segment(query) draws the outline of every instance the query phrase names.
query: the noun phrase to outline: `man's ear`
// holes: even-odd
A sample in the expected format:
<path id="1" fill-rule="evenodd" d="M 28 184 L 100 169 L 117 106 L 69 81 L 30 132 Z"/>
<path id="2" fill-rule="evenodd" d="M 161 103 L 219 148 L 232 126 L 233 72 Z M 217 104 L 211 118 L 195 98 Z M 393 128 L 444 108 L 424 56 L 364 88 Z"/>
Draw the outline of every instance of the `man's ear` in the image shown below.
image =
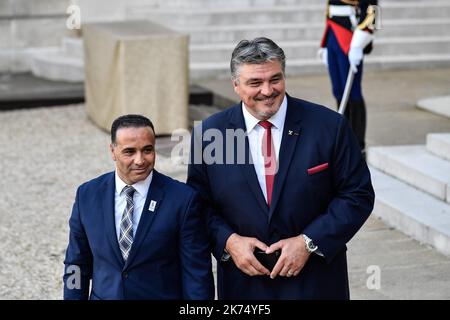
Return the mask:
<path id="1" fill-rule="evenodd" d="M 115 149 L 113 148 L 115 148 L 113 144 L 111 142 L 110 147 L 111 157 L 113 161 L 116 161 Z"/>
<path id="2" fill-rule="evenodd" d="M 233 90 L 234 88 L 235 93 L 239 95 L 239 91 L 238 82 L 237 80 L 232 80 Z"/>

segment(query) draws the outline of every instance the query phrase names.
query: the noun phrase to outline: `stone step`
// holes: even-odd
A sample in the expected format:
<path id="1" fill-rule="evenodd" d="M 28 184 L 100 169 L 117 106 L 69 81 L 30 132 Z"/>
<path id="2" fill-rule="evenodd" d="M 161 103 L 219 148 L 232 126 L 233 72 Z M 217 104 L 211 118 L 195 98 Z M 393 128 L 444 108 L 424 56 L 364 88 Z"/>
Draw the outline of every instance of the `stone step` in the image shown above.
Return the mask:
<path id="1" fill-rule="evenodd" d="M 369 56 L 365 58 L 364 67 L 367 70 L 418 69 L 425 68 L 450 67 L 450 54 L 417 55 L 413 55 L 391 56 Z M 190 63 L 190 79 L 208 79 L 210 78 L 225 79 L 230 79 L 229 62 L 202 62 Z M 288 76 L 292 76 L 306 74 L 314 74 L 327 72 L 326 68 L 317 57 L 309 59 L 288 59 L 286 65 L 286 72 Z"/>
<path id="2" fill-rule="evenodd" d="M 190 7 L 180 11 L 179 8 L 164 8 L 156 9 L 152 7 L 141 7 L 131 8 L 127 14 L 128 17 L 134 19 L 148 19 L 163 24 L 169 24 L 173 27 L 178 26 L 184 27 L 193 26 L 232 25 L 247 23 L 250 24 L 278 23 L 319 22 L 324 22 L 325 18 L 324 15 L 325 7 L 323 3 L 316 2 L 311 4 L 306 4 L 269 7 L 260 6 L 256 7 L 229 6 L 225 7 L 210 7 L 196 8 Z M 408 2 L 397 2 L 388 2 L 381 7 L 381 21 L 405 19 L 420 19 L 429 17 L 438 18 L 448 18 L 450 15 L 450 1 Z"/>
<path id="3" fill-rule="evenodd" d="M 425 36 L 391 37 L 381 37 L 375 39 L 373 53 L 375 55 L 387 55 L 385 56 L 394 55 L 418 55 L 438 53 L 446 54 L 450 52 L 450 36 Z"/>
<path id="4" fill-rule="evenodd" d="M 57 15 L 66 17 L 66 10 L 69 5 L 69 1 L 53 0 L 41 0 L 37 1 L 21 0 L 15 0 L 11 1 L 0 1 L 0 18 L 13 17 L 25 17 L 32 16 L 36 17 L 41 16 L 48 16 L 52 15 L 57 16 Z"/>
<path id="5" fill-rule="evenodd" d="M 376 55 L 365 57 L 365 67 L 367 64 L 368 68 L 367 69 L 375 70 L 402 69 L 420 69 L 427 68 L 450 67 L 450 54 L 446 53 L 441 54 L 427 54 L 419 55 L 413 54 L 409 55 L 377 56 Z"/>
<path id="6" fill-rule="evenodd" d="M 84 65 L 83 60 L 69 55 L 61 49 L 36 49 L 31 53 L 30 60 L 30 69 L 34 75 L 43 78 L 53 80 L 59 80 L 73 82 L 79 82 L 84 81 Z"/>
<path id="7" fill-rule="evenodd" d="M 84 47 L 82 38 L 72 37 L 64 37 L 63 39 L 62 46 L 62 50 L 68 54 L 70 56 L 72 56 L 79 59 L 83 59 L 84 57 Z"/>
<path id="8" fill-rule="evenodd" d="M 434 55 L 413 55 L 380 56 L 375 51 L 374 54 L 365 58 L 365 66 L 366 70 L 384 69 L 393 69 L 424 68 L 450 66 L 450 57 L 448 54 Z M 38 58 L 33 63 L 34 67 L 33 70 L 39 70 L 39 75 L 45 78 L 53 79 L 57 73 L 59 79 L 64 79 L 67 69 L 71 70 L 68 81 L 81 81 L 80 75 L 84 73 L 82 59 L 76 56 L 66 59 L 71 64 L 66 69 L 61 63 L 61 59 L 56 60 L 54 66 L 48 69 L 52 74 L 48 77 L 45 76 L 47 66 L 52 63 L 42 54 L 42 50 L 26 50 L 27 55 L 32 55 L 37 54 Z M 191 79 L 205 79 L 209 78 L 226 79 L 230 78 L 229 67 L 229 56 L 233 47 L 228 47 L 228 53 L 222 53 L 225 57 L 223 61 L 212 62 L 208 60 L 200 62 L 191 62 L 189 66 Z M 310 53 L 311 55 L 309 59 L 299 59 L 289 52 L 289 45 L 286 53 L 288 58 L 286 72 L 288 76 L 326 72 L 326 68 L 322 64 L 320 60 L 314 56 L 318 48 L 310 43 Z M 69 54 L 65 53 L 58 49 L 50 49 L 51 52 L 58 51 L 58 55 L 71 57 L 70 50 Z M 194 50 L 190 54 L 193 60 L 196 54 Z M 46 66 L 39 66 L 42 61 Z M 25 67 L 22 67 L 23 70 L 29 70 Z M 78 74 L 75 78 L 72 74 Z M 59 68 L 60 72 L 55 71 Z M 290 58 L 293 55 L 294 59 Z M 73 63 L 75 58 L 76 63 Z"/>
<path id="9" fill-rule="evenodd" d="M 450 36 L 446 37 L 413 37 L 391 38 L 384 38 L 376 39 L 374 47 L 373 55 L 382 56 L 416 54 L 414 55 L 431 54 L 438 52 L 450 52 Z M 215 44 L 190 44 L 190 61 L 195 63 L 204 61 L 213 62 L 227 61 L 230 57 L 234 45 L 230 43 L 219 43 Z M 320 44 L 316 39 L 309 41 L 284 41 L 278 43 L 283 49 L 288 59 L 292 58 L 297 59 L 310 59 L 316 56 Z"/>
<path id="10" fill-rule="evenodd" d="M 6 17 L 0 20 L 0 73 L 5 72 L 20 72 L 29 71 L 27 59 L 29 49 L 42 47 L 45 48 L 59 46 L 63 37 L 70 35 L 72 32 L 65 27 L 65 23 L 66 17 L 46 15 L 40 16 L 26 16 L 18 17 L 16 14 L 13 18 Z M 31 1 L 27 1 L 27 4 L 23 3 L 25 1 L 21 1 L 25 6 L 29 4 L 32 7 Z M 0 5 L 0 17 L 3 13 Z M 44 10 L 45 6 L 41 8 L 40 10 Z M 0 4 L 4 2 L 0 1 Z"/>
<path id="11" fill-rule="evenodd" d="M 424 110 L 443 116 L 450 118 L 450 96 L 444 96 L 440 97 L 435 97 L 423 99 L 418 101 L 417 103 L 417 107 Z"/>
<path id="12" fill-rule="evenodd" d="M 412 145 L 410 146 L 400 146 L 374 147 L 370 148 L 368 155 L 368 163 L 375 168 L 435 197 L 440 200 L 450 202 L 450 162 L 443 159 L 427 151 L 426 147 L 421 145 Z"/>
<path id="13" fill-rule="evenodd" d="M 429 244 L 436 248 L 439 252 L 450 257 L 450 205 L 439 200 L 383 173 L 372 167 L 370 169 L 376 196 L 373 214 L 379 217 L 389 225 L 398 229 L 415 239 L 421 242 Z"/>
<path id="14" fill-rule="evenodd" d="M 427 139 L 426 146 L 428 151 L 440 157 L 449 161 L 450 161 L 450 133 L 430 133 L 427 135 Z"/>
<path id="15" fill-rule="evenodd" d="M 175 30 L 190 34 L 190 43 L 196 44 L 209 43 L 222 43 L 226 42 L 236 44 L 241 40 L 252 38 L 263 35 L 272 39 L 277 42 L 284 41 L 297 41 L 314 40 L 319 43 L 324 30 L 324 22 L 315 22 L 313 23 L 287 23 L 265 24 L 248 24 L 224 26 L 210 26 L 206 28 L 204 26 L 180 28 L 174 27 Z M 376 36 L 378 38 L 390 37 L 431 36 L 448 36 L 448 31 L 450 28 L 450 18 L 442 19 L 409 19 L 394 21 L 386 21 L 382 24 L 383 29 L 377 31 Z"/>
<path id="16" fill-rule="evenodd" d="M 292 23 L 300 22 L 304 23 L 309 22 L 325 22 L 324 13 L 325 8 L 323 4 L 315 4 L 311 5 L 295 6 L 265 7 L 246 8 L 239 6 L 234 7 L 230 6 L 222 8 L 191 8 L 181 11 L 177 8 L 156 10 L 152 9 L 137 9 L 129 12 L 128 18 L 139 19 L 147 19 L 173 27 L 184 28 L 189 27 L 193 28 L 197 27 L 224 26 L 228 26 L 246 24 L 270 24 L 291 22 Z"/>
<path id="17" fill-rule="evenodd" d="M 194 8 L 204 8 L 206 7 L 215 8 L 219 7 L 224 8 L 236 6 L 241 7 L 277 6 L 291 5 L 308 4 L 312 4 L 317 3 L 317 0 L 146 0 L 145 4 L 137 6 L 133 6 L 132 10 L 136 7 L 144 9 L 149 8 L 159 9 L 162 8 L 181 8 L 185 9 Z"/>
<path id="18" fill-rule="evenodd" d="M 66 17 L 49 17 L 45 16 L 40 18 L 32 17 L 20 19 L 18 18 L 4 20 L 0 19 L 0 48 L 16 48 L 39 47 L 46 47 L 60 45 L 62 38 L 71 34 L 71 31 L 66 28 Z"/>

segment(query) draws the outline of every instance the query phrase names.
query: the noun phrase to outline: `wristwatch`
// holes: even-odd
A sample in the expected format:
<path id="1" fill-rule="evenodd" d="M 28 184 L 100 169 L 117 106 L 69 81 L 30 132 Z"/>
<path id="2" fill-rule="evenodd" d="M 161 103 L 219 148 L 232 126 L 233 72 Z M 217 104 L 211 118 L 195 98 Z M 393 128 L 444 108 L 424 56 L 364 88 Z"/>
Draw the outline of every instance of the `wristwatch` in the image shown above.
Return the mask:
<path id="1" fill-rule="evenodd" d="M 302 234 L 303 237 L 305 241 L 306 248 L 309 253 L 311 253 L 315 252 L 318 248 L 318 246 L 313 243 L 312 239 L 311 239 L 307 236 L 304 234 Z"/>

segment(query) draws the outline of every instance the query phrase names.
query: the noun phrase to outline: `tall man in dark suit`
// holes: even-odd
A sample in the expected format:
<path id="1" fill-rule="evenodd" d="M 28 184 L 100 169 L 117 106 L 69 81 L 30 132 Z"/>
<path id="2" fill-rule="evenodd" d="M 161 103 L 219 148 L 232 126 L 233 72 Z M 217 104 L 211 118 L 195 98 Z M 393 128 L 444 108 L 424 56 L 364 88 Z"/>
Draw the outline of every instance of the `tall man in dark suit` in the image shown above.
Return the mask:
<path id="1" fill-rule="evenodd" d="M 211 267 L 211 261 L 204 212 L 199 205 L 198 196 L 193 189 L 154 170 L 155 156 L 155 134 L 153 125 L 149 119 L 139 115 L 127 115 L 118 118 L 113 122 L 111 130 L 111 155 L 116 164 L 116 170 L 85 183 L 78 188 L 70 222 L 70 237 L 65 259 L 64 292 L 64 299 L 211 299 L 215 296 Z"/>
<path id="2" fill-rule="evenodd" d="M 346 256 L 346 244 L 364 223 L 373 209 L 374 195 L 369 172 L 354 135 L 345 118 L 325 107 L 291 97 L 285 93 L 285 56 L 283 50 L 268 38 L 257 38 L 251 41 L 243 40 L 234 49 L 231 60 L 232 83 L 242 102 L 203 121 L 202 125 L 193 131 L 191 149 L 191 160 L 188 171 L 188 183 L 199 191 L 207 207 L 209 218 L 209 229 L 214 255 L 218 262 L 218 299 L 349 299 L 349 293 Z"/>

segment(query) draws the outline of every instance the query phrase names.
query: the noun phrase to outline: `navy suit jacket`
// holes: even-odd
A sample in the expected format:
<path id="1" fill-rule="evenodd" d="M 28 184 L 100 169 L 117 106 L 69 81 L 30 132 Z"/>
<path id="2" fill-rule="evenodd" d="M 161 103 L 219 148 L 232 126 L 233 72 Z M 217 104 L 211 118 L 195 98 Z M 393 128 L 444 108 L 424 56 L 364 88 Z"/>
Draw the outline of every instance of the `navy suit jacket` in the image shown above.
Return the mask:
<path id="1" fill-rule="evenodd" d="M 192 137 L 191 158 L 188 173 L 188 183 L 199 191 L 208 208 L 210 236 L 214 255 L 218 261 L 218 299 L 349 299 L 349 291 L 346 258 L 346 244 L 363 224 L 373 209 L 374 195 L 369 172 L 353 133 L 344 117 L 322 106 L 288 96 L 287 112 L 279 155 L 279 168 L 275 178 L 271 207 L 267 206 L 252 163 L 247 137 L 245 140 L 245 164 L 236 164 L 238 151 L 235 143 L 234 154 L 230 154 L 230 144 L 215 152 L 214 156 L 221 153 L 228 156 L 224 163 L 206 164 L 203 156 L 210 153 L 215 139 L 202 139 L 197 128 Z M 277 277 L 273 280 L 266 276 L 250 277 L 239 270 L 230 258 L 227 262 L 221 261 L 227 238 L 234 232 L 242 236 L 255 237 L 269 245 L 283 239 L 306 234 L 319 246 L 324 258 L 312 253 L 299 275 L 295 277 Z M 225 129 L 246 129 L 240 104 L 205 119 L 201 132 L 213 128 L 225 135 Z M 236 162 L 230 164 L 231 158 Z"/>
<path id="2" fill-rule="evenodd" d="M 206 230 L 206 221 L 204 211 L 200 208 L 197 193 L 191 188 L 153 170 L 153 177 L 128 259 L 125 264 L 117 241 L 114 213 L 115 178 L 114 172 L 108 173 L 81 185 L 78 189 L 70 221 L 70 237 L 65 259 L 64 292 L 64 299 L 142 299 L 214 299 L 214 287 L 211 266 L 211 258 Z M 78 288 L 74 288 L 77 267 L 82 272 Z M 153 212 L 148 209 L 151 199 L 157 202 Z M 92 287 L 90 292 L 89 280 L 92 279 Z"/>

